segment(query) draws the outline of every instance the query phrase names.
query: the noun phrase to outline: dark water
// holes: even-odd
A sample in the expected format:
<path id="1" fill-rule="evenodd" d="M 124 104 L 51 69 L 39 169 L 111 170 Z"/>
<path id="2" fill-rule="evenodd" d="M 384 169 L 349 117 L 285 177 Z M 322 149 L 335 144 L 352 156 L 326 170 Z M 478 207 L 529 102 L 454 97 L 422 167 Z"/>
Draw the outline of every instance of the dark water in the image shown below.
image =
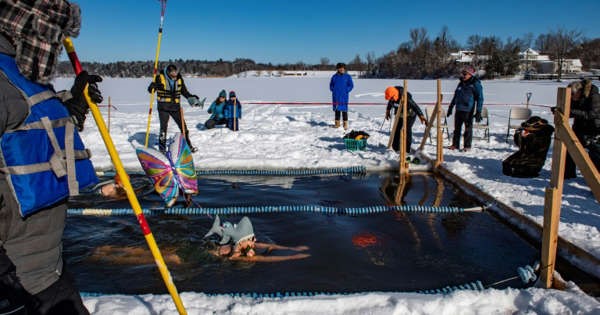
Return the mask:
<path id="1" fill-rule="evenodd" d="M 347 216 L 306 213 L 250 215 L 258 241 L 289 246 L 305 245 L 310 258 L 274 263 L 233 262 L 210 256 L 203 245 L 202 237 L 213 223 L 208 216 L 149 217 L 149 224 L 161 250 L 177 254 L 182 263 L 168 265 L 179 291 L 193 291 L 210 293 L 308 291 L 347 292 L 368 291 L 409 291 L 438 288 L 481 280 L 485 285 L 517 275 L 516 269 L 539 259 L 539 250 L 487 213 L 429 214 L 384 213 L 375 215 Z M 200 194 L 194 201 L 206 207 L 309 204 L 343 207 L 354 207 L 385 204 L 394 199 L 398 184 L 391 173 L 381 173 L 358 177 L 342 176 L 312 177 L 226 177 L 204 178 L 200 180 Z M 122 264 L 122 255 L 91 256 L 98 247 L 109 246 L 147 249 L 147 245 L 133 214 L 129 217 L 69 217 L 65 234 L 65 254 L 68 264 L 82 291 L 110 293 L 167 293 L 155 264 L 151 261 L 141 264 Z M 440 205 L 470 207 L 475 203 L 453 187 L 432 176 L 414 175 L 405 192 L 404 200 L 406 204 Z M 151 194 L 142 198 L 143 207 L 160 207 L 161 202 L 158 196 Z M 126 202 L 115 202 L 100 205 L 104 207 L 128 207 Z M 364 248 L 357 241 L 362 237 L 374 241 Z M 519 287 L 521 282 L 517 280 L 499 286 Z M 224 216 L 224 220 L 237 222 L 242 216 Z M 274 251 L 269 255 L 291 255 L 292 251 Z"/>

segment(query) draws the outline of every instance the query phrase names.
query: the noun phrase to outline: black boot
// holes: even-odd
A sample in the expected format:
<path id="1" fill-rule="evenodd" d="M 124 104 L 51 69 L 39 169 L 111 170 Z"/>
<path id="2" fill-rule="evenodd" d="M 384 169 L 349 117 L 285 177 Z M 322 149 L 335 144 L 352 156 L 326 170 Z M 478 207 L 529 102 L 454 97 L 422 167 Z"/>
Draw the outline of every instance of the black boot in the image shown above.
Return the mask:
<path id="1" fill-rule="evenodd" d="M 166 153 L 166 147 L 167 137 L 166 132 L 161 132 L 159 136 L 159 151 L 163 153 Z"/>

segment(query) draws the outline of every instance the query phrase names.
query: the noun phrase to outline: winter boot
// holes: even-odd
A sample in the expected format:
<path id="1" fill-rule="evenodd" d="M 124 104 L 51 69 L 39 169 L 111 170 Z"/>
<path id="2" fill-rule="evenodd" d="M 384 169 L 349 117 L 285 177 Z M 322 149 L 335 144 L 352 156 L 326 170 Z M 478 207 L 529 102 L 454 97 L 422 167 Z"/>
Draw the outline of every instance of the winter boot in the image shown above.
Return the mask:
<path id="1" fill-rule="evenodd" d="M 333 128 L 339 128 L 340 126 L 340 120 L 335 120 Z"/>
<path id="2" fill-rule="evenodd" d="M 343 121 L 343 126 L 344 130 L 348 130 L 349 125 L 348 127 L 348 121 Z"/>
<path id="3" fill-rule="evenodd" d="M 167 137 L 166 132 L 161 132 L 159 136 L 159 151 L 163 153 L 166 153 L 166 147 Z"/>

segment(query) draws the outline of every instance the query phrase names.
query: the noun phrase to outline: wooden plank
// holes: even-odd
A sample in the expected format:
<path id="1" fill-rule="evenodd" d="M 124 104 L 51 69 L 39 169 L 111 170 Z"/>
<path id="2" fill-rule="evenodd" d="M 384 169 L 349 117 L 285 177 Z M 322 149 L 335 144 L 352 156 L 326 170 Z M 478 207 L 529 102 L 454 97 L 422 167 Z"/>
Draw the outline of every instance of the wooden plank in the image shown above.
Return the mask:
<path id="1" fill-rule="evenodd" d="M 586 182 L 592 191 L 597 201 L 600 202 L 600 175 L 592 161 L 575 134 L 569 125 L 560 124 L 556 126 L 556 134 L 567 147 L 567 151 L 570 155 L 579 169 L 581 171 Z M 558 116 L 563 114 L 557 113 Z"/>
<path id="2" fill-rule="evenodd" d="M 443 122 L 441 122 L 444 117 L 441 117 L 441 107 L 443 96 L 441 90 L 441 81 L 439 78 L 437 81 L 437 99 L 436 106 L 438 109 L 435 114 L 437 117 L 437 142 L 436 159 L 434 167 L 438 167 L 442 164 L 444 160 L 443 155 L 443 134 L 441 126 Z"/>
<path id="3" fill-rule="evenodd" d="M 545 288 L 552 288 L 553 276 L 555 268 L 557 246 L 558 242 L 558 224 L 560 220 L 560 215 L 562 196 L 562 190 L 554 188 L 548 187 L 545 194 L 544 215 L 542 243 L 542 253 L 541 272 L 540 277 Z"/>
<path id="4" fill-rule="evenodd" d="M 546 191 L 546 196 L 544 206 L 544 218 L 542 238 L 542 253 L 541 262 L 542 266 L 541 281 L 546 288 L 552 288 L 553 277 L 555 266 L 558 232 L 558 227 L 560 219 L 560 215 L 564 178 L 564 172 L 566 157 L 566 147 L 559 137 L 555 137 L 552 164 L 552 173 L 549 187 Z M 570 111 L 570 97 L 571 95 L 570 88 L 560 87 L 557 92 L 557 111 L 565 115 L 555 115 L 555 126 L 568 125 L 568 119 Z"/>
<path id="5" fill-rule="evenodd" d="M 406 141 L 407 137 L 407 104 L 408 92 L 407 80 L 404 80 L 403 85 L 402 106 L 401 110 L 403 122 L 401 133 L 400 142 L 400 162 L 399 160 L 400 168 L 400 175 L 407 174 L 408 172 L 408 164 L 406 161 L 407 145 Z"/>

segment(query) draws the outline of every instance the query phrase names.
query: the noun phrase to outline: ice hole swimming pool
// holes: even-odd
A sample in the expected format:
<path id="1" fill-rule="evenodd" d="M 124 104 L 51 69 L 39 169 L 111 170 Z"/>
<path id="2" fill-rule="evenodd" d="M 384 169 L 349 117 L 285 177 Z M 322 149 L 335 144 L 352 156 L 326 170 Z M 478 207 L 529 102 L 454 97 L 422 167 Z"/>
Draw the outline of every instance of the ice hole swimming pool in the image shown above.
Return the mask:
<path id="1" fill-rule="evenodd" d="M 333 292 L 338 293 L 372 291 L 419 291 L 480 281 L 485 285 L 514 276 L 517 268 L 539 259 L 539 250 L 488 213 L 410 213 L 391 211 L 366 215 L 346 215 L 299 212 L 249 214 L 259 241 L 288 246 L 307 246 L 310 258 L 272 263 L 234 262 L 208 254 L 202 238 L 212 224 L 213 218 L 208 216 L 168 215 L 147 217 L 154 236 L 164 256 L 178 290 L 213 293 Z M 81 291 L 124 294 L 167 293 L 153 260 L 143 258 L 150 253 L 133 213 L 129 216 L 68 216 L 64 239 L 64 251 L 69 269 L 74 274 Z M 193 201 L 205 207 L 292 205 L 317 205 L 342 208 L 389 204 L 394 199 L 398 186 L 398 180 L 393 173 L 369 173 L 363 176 L 245 177 L 222 176 L 200 177 L 200 193 Z M 412 204 L 469 207 L 477 205 L 474 201 L 453 186 L 430 174 L 414 174 L 404 191 L 403 203 Z M 104 208 L 128 208 L 127 201 L 98 202 L 89 197 L 71 203 L 70 207 L 97 206 Z M 163 205 L 157 194 L 147 194 L 140 199 L 143 208 L 157 208 Z M 242 215 L 220 215 L 223 220 L 238 222 Z M 518 279 L 495 287 L 524 286 Z M 287 255 L 290 251 L 282 251 L 271 255 Z"/>

